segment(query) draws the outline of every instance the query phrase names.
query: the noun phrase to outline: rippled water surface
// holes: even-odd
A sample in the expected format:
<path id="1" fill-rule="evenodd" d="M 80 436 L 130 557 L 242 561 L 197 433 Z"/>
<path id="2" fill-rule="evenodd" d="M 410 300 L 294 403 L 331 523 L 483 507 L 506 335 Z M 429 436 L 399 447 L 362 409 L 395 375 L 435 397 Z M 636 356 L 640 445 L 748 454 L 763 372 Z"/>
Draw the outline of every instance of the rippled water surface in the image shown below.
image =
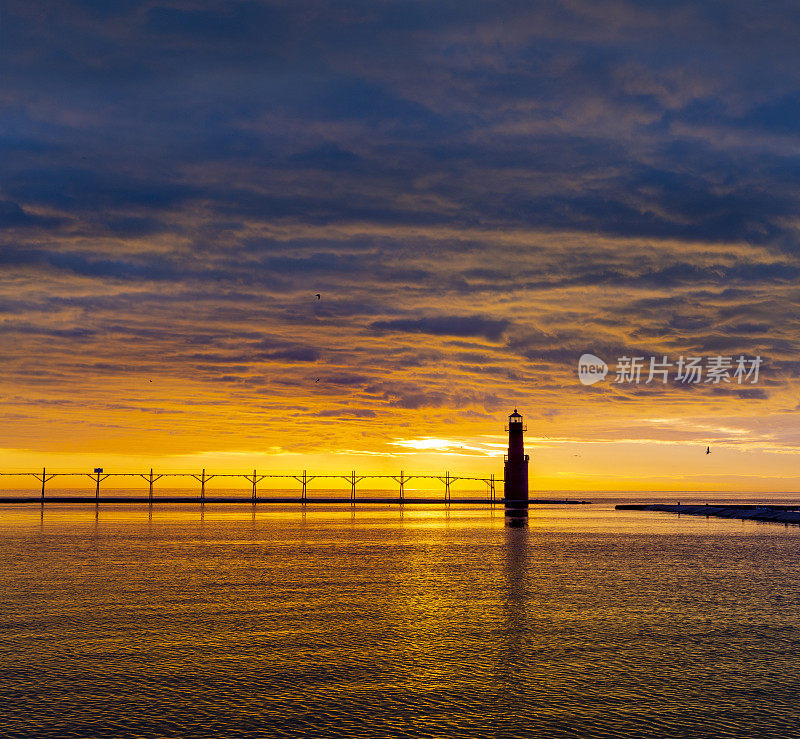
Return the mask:
<path id="1" fill-rule="evenodd" d="M 800 527 L 613 510 L 612 505 L 533 507 L 528 528 L 506 527 L 502 510 L 454 504 L 450 507 L 300 506 L 160 506 L 48 507 L 0 505 L 0 737 L 240 737 L 265 736 L 432 737 L 797 737 L 800 678 Z"/>

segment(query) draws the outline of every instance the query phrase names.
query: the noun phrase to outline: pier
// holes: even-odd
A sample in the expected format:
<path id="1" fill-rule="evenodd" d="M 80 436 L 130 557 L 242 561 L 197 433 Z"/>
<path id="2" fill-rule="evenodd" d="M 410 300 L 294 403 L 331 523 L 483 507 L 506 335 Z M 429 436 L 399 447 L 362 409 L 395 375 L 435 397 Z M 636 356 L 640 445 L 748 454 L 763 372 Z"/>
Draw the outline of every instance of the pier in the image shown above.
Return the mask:
<path id="1" fill-rule="evenodd" d="M 619 504 L 615 506 L 615 510 L 628 510 L 662 512 L 684 515 L 688 515 L 768 522 L 800 524 L 800 504 L 792 505 L 770 504 L 766 505 L 750 504 L 677 504 Z"/>
<path id="2" fill-rule="evenodd" d="M 336 503 L 349 502 L 353 504 L 422 504 L 455 502 L 469 504 L 503 503 L 505 499 L 497 495 L 497 480 L 493 474 L 489 476 L 454 475 L 447 471 L 442 474 L 423 474 L 407 475 L 402 469 L 398 475 L 360 475 L 353 471 L 348 474 L 310 475 L 306 469 L 298 474 L 261 474 L 255 469 L 250 473 L 209 473 L 204 469 L 198 473 L 184 472 L 157 473 L 152 469 L 147 472 L 105 472 L 102 467 L 90 472 L 57 472 L 42 468 L 41 472 L 0 472 L 0 478 L 33 479 L 39 494 L 32 495 L 0 497 L 0 503 L 152 503 Z M 84 478 L 89 480 L 94 495 L 65 494 L 47 495 L 47 484 L 56 478 Z M 250 492 L 248 496 L 207 495 L 207 484 L 214 479 L 240 480 L 245 481 Z M 101 494 L 102 484 L 111 478 L 117 481 L 141 480 L 147 494 L 110 496 Z M 156 483 L 164 479 L 192 481 L 199 487 L 199 495 L 157 495 Z M 367 497 L 357 495 L 357 486 L 366 480 L 392 483 L 397 486 L 398 495 Z M 299 486 L 299 496 L 280 496 L 265 494 L 259 491 L 259 484 L 266 480 L 293 482 Z M 315 481 L 345 481 L 349 486 L 349 496 L 311 495 L 311 484 Z M 411 481 L 436 481 L 443 486 L 441 496 L 424 495 L 406 496 L 406 485 Z M 486 486 L 486 497 L 468 497 L 452 500 L 452 486 L 458 482 L 480 483 Z M 533 504 L 583 504 L 588 502 L 549 498 L 528 501 Z"/>

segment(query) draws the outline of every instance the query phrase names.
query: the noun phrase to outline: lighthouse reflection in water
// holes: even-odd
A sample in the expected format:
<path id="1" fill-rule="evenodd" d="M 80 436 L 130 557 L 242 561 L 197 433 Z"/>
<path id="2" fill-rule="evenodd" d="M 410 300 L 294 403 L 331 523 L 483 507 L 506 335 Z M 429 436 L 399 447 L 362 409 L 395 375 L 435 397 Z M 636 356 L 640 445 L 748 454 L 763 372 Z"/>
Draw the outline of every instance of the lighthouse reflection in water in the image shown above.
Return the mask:
<path id="1" fill-rule="evenodd" d="M 528 507 L 528 469 L 529 457 L 524 451 L 524 444 L 523 435 L 526 428 L 523 422 L 523 417 L 515 408 L 508 420 L 507 430 L 509 435 L 508 451 L 504 459 L 504 486 L 505 520 L 507 526 L 516 527 L 527 525 Z"/>

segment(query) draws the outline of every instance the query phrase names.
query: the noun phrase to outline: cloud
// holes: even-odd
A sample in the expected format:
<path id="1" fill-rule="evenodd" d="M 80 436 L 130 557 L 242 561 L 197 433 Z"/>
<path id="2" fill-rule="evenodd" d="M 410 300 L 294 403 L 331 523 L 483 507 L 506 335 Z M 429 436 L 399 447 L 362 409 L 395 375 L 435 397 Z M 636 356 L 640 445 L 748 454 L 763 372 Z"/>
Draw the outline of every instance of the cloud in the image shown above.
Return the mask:
<path id="1" fill-rule="evenodd" d="M 60 220 L 56 218 L 50 218 L 37 216 L 25 211 L 18 203 L 10 201 L 4 201 L 0 200 L 0 228 L 48 227 L 58 225 Z"/>
<path id="2" fill-rule="evenodd" d="M 371 409 L 347 408 L 333 409 L 310 413 L 308 416 L 322 418 L 344 418 L 371 419 L 377 416 L 376 412 Z"/>
<path id="3" fill-rule="evenodd" d="M 483 337 L 490 341 L 499 341 L 511 322 L 505 319 L 498 320 L 476 315 L 477 316 L 438 316 L 416 319 L 397 319 L 373 322 L 369 326 L 375 330 L 410 333 L 422 333 L 440 336 Z"/>
<path id="4" fill-rule="evenodd" d="M 316 349 L 309 347 L 297 347 L 270 352 L 266 352 L 258 355 L 260 359 L 279 360 L 284 360 L 294 362 L 315 362 L 320 358 L 320 354 Z"/>

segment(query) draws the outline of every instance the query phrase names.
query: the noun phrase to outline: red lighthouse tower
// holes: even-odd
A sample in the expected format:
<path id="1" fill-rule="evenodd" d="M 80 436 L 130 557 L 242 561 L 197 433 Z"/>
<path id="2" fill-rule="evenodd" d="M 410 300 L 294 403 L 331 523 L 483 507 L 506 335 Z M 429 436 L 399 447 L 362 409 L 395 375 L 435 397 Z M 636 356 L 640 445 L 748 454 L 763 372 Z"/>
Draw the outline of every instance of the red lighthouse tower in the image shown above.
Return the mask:
<path id="1" fill-rule="evenodd" d="M 507 429 L 509 437 L 508 453 L 505 457 L 504 482 L 504 498 L 507 503 L 512 502 L 527 504 L 528 498 L 528 468 L 529 456 L 524 453 L 523 433 L 526 429 L 523 424 L 523 417 L 515 410 L 509 417 Z"/>

